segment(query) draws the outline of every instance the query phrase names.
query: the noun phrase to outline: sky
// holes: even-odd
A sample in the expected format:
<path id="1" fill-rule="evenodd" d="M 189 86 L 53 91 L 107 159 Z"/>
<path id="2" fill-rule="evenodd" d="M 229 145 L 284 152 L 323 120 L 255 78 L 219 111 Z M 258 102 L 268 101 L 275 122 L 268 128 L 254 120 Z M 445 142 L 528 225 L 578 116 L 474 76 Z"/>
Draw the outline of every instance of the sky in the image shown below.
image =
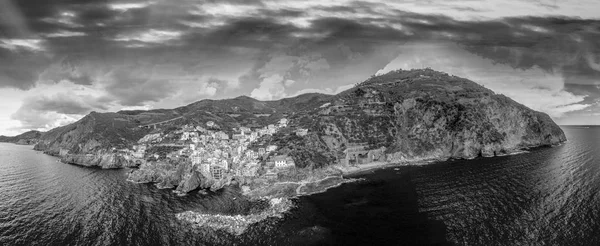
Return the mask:
<path id="1" fill-rule="evenodd" d="M 262 100 L 274 100 L 310 92 L 335 94 L 374 75 L 397 69 L 430 68 L 470 79 L 498 93 L 504 94 L 533 109 L 548 113 L 558 124 L 600 124 L 600 13 L 600 0 L 419 0 L 359 1 L 337 0 L 154 0 L 150 1 L 74 0 L 0 0 L 0 135 L 14 135 L 30 130 L 46 130 L 73 122 L 92 111 L 105 112 L 132 109 L 174 108 L 204 99 L 221 99 L 245 95 Z"/>

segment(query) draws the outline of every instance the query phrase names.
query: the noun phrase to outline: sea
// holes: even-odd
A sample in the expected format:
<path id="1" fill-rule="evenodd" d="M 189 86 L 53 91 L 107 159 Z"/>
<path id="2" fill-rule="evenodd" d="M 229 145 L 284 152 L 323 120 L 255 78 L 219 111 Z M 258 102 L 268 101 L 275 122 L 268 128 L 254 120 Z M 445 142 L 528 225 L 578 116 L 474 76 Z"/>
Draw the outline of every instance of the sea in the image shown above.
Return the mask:
<path id="1" fill-rule="evenodd" d="M 31 146 L 0 144 L 0 245 L 600 245 L 600 126 L 563 126 L 569 141 L 557 147 L 532 149 L 520 154 L 497 157 L 447 161 L 423 166 L 402 166 L 369 171 L 351 176 L 356 182 L 347 183 L 323 193 L 293 199 L 295 206 L 281 218 L 270 218 L 251 226 L 244 234 L 237 236 L 209 228 L 196 228 L 174 217 L 178 213 L 191 210 L 204 213 L 233 215 L 255 213 L 265 206 L 246 200 L 236 188 L 228 188 L 215 193 L 194 191 L 185 196 L 179 196 L 168 189 L 159 189 L 150 184 L 137 184 L 126 181 L 128 169 L 104 170 L 60 163 L 56 158 L 34 151 Z"/>

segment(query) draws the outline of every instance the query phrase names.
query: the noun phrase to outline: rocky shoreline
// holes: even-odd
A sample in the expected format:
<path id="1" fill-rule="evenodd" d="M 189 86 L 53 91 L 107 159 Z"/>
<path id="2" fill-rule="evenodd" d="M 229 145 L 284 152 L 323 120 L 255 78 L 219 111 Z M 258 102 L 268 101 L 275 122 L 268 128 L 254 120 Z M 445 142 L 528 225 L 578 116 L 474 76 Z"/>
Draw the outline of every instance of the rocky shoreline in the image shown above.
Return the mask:
<path id="1" fill-rule="evenodd" d="M 137 169 L 131 169 L 127 180 L 134 183 L 154 183 L 160 189 L 175 189 L 174 191 L 182 196 L 195 189 L 209 189 L 214 192 L 226 186 L 235 186 L 240 188 L 243 195 L 250 200 L 259 201 L 267 201 L 270 205 L 261 212 L 244 215 L 232 215 L 204 213 L 195 211 L 187 211 L 175 215 L 178 219 L 190 224 L 196 228 L 206 228 L 225 231 L 233 235 L 241 235 L 253 224 L 258 223 L 268 218 L 282 218 L 288 211 L 294 207 L 294 198 L 302 196 L 325 192 L 329 189 L 358 180 L 348 177 L 372 170 L 397 166 L 407 166 L 424 165 L 447 160 L 436 158 L 396 162 L 374 162 L 353 166 L 338 164 L 326 168 L 314 170 L 314 176 L 305 180 L 267 183 L 251 186 L 231 180 L 225 180 L 208 182 L 207 178 L 194 171 L 191 165 L 179 165 L 177 169 L 170 169 L 159 165 L 169 165 L 165 163 L 146 163 Z M 54 155 L 60 157 L 62 162 L 80 165 L 76 158 L 71 155 L 64 156 Z M 527 153 L 529 148 L 523 148 L 499 156 Z M 114 162 L 114 159 L 102 156 L 88 159 L 92 160 L 109 161 Z M 44 152 L 46 154 L 53 155 L 52 153 Z M 82 165 L 86 167 L 95 165 Z M 160 171 L 168 173 L 156 173 Z M 485 157 L 495 157 L 493 156 L 481 156 Z"/>
<path id="2" fill-rule="evenodd" d="M 269 199 L 269 207 L 262 211 L 263 212 L 247 215 L 233 215 L 211 214 L 189 211 L 183 212 L 176 215 L 177 219 L 190 223 L 193 227 L 200 228 L 208 228 L 216 230 L 222 230 L 237 236 L 243 234 L 250 225 L 257 223 L 271 217 L 282 218 L 290 209 L 294 207 L 293 201 L 289 198 L 273 198 Z"/>
<path id="3" fill-rule="evenodd" d="M 410 161 L 396 162 L 383 161 L 377 162 L 373 162 L 354 166 L 342 165 L 333 165 L 332 167 L 337 169 L 341 171 L 344 177 L 352 176 L 358 174 L 376 169 L 382 169 L 390 167 L 407 166 L 420 166 L 442 162 L 452 160 L 452 158 L 443 159 L 437 158 L 433 158 L 429 159 L 418 159 Z M 547 146 L 534 146 L 517 149 L 500 154 L 492 155 L 483 155 L 478 158 L 489 158 L 507 156 L 528 153 L 530 150 L 538 148 L 549 148 L 559 146 L 565 142 L 561 142 L 561 143 L 553 145 Z M 468 160 L 474 159 L 479 157 L 473 157 L 471 158 L 457 158 Z"/>

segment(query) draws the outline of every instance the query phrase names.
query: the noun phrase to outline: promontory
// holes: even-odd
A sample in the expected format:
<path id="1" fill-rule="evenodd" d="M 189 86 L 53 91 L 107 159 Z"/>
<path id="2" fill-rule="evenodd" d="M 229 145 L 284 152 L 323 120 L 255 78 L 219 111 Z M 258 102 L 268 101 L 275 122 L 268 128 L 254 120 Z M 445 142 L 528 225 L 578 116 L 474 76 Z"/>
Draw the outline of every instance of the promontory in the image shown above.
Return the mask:
<path id="1" fill-rule="evenodd" d="M 173 188 L 182 194 L 200 188 L 218 189 L 226 185 L 238 185 L 249 195 L 262 197 L 290 196 L 317 192 L 342 182 L 341 176 L 346 168 L 377 163 L 413 164 L 439 160 L 498 156 L 532 147 L 556 145 L 567 140 L 563 132 L 546 113 L 538 112 L 467 79 L 428 69 L 399 70 L 372 77 L 337 95 L 306 94 L 274 101 L 261 101 L 245 96 L 220 100 L 202 100 L 179 108 L 129 111 L 110 113 L 93 112 L 76 122 L 44 133 L 34 149 L 58 156 L 66 163 L 107 168 L 133 167 L 128 179 L 134 182 L 151 182 L 162 188 Z"/>

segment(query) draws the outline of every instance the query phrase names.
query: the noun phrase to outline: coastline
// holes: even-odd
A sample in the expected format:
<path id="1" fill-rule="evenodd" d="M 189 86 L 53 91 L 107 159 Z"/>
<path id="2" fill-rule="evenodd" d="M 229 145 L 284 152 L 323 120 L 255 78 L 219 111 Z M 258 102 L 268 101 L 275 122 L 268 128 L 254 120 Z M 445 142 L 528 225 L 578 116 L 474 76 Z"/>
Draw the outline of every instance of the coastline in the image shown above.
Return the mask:
<path id="1" fill-rule="evenodd" d="M 373 170 L 404 166 L 420 166 L 442 162 L 450 160 L 450 158 L 444 160 L 438 159 L 428 159 L 399 162 L 389 162 L 385 161 L 373 162 L 353 166 L 337 164 L 319 170 L 316 175 L 303 180 L 295 181 L 286 181 L 261 184 L 250 189 L 250 187 L 237 184 L 241 190 L 243 195 L 252 201 L 267 201 L 270 205 L 262 211 L 246 215 L 233 215 L 205 213 L 196 211 L 185 211 L 175 215 L 178 220 L 189 223 L 192 227 L 199 228 L 206 228 L 214 230 L 221 230 L 236 236 L 243 234 L 251 225 L 265 220 L 269 218 L 282 218 L 295 206 L 294 199 L 303 196 L 309 196 L 315 194 L 323 193 L 333 188 L 338 187 L 345 183 L 354 182 L 360 180 L 353 177 Z M 530 149 L 519 149 L 506 154 L 495 156 L 487 156 L 484 158 L 507 156 L 528 153 Z M 153 182 L 137 182 L 127 178 L 128 182 L 140 184 Z M 336 171 L 334 175 L 332 171 Z M 52 155 L 48 153 L 44 154 Z"/>
<path id="2" fill-rule="evenodd" d="M 371 162 L 373 163 L 369 163 L 355 166 L 335 166 L 335 168 L 338 168 L 342 173 L 344 177 L 350 176 L 357 175 L 370 171 L 378 169 L 382 169 L 390 167 L 402 166 L 413 165 L 418 165 L 416 164 L 407 164 L 388 162 Z"/>
<path id="3" fill-rule="evenodd" d="M 330 166 L 340 171 L 341 171 L 344 178 L 351 176 L 358 175 L 366 172 L 371 171 L 378 169 L 383 169 L 392 167 L 409 166 L 421 166 L 443 162 L 448 161 L 453 159 L 451 157 L 446 159 L 427 159 L 411 161 L 399 162 L 394 162 L 382 161 L 372 162 L 364 164 L 355 165 L 351 166 L 338 164 Z M 531 146 L 513 150 L 507 153 L 497 155 L 489 156 L 483 156 L 466 159 L 463 160 L 471 160 L 479 158 L 490 158 L 510 156 L 524 154 L 528 153 L 533 150 L 537 148 L 550 148 L 557 147 L 563 145 L 566 141 L 559 144 L 550 146 Z"/>

